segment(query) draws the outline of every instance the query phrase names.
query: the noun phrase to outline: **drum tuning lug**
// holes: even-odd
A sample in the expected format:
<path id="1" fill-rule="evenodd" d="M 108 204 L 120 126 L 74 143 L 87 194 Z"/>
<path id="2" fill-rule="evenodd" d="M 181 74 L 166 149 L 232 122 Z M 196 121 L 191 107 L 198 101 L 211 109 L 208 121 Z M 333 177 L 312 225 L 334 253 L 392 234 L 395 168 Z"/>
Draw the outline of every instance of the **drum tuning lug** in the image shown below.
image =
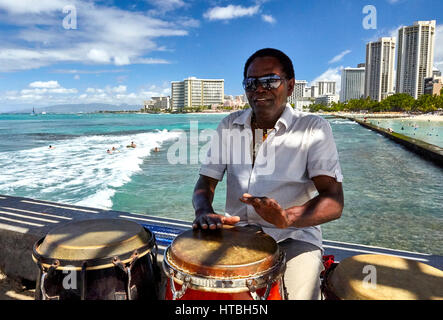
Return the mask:
<path id="1" fill-rule="evenodd" d="M 60 266 L 60 261 L 56 259 L 53 263 L 52 265 L 54 268 L 58 268 L 56 267 Z"/>
<path id="2" fill-rule="evenodd" d="M 255 292 L 256 290 L 256 281 L 253 279 L 248 279 L 246 282 L 247 287 L 249 288 L 250 292 Z"/>

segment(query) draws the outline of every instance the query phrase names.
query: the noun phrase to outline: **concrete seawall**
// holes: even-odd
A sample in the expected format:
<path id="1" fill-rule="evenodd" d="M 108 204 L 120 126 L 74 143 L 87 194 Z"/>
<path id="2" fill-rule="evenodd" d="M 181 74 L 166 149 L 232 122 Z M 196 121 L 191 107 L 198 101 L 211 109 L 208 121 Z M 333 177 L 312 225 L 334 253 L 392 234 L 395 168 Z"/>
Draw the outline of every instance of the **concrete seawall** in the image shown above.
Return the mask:
<path id="1" fill-rule="evenodd" d="M 364 127 L 377 132 L 390 139 L 397 143 L 401 144 L 409 150 L 415 153 L 424 158 L 433 162 L 438 166 L 443 167 L 443 148 L 427 143 L 423 141 L 406 136 L 395 132 L 391 132 L 385 129 L 364 121 L 355 118 L 335 115 L 335 117 L 351 120 L 356 122 Z"/>

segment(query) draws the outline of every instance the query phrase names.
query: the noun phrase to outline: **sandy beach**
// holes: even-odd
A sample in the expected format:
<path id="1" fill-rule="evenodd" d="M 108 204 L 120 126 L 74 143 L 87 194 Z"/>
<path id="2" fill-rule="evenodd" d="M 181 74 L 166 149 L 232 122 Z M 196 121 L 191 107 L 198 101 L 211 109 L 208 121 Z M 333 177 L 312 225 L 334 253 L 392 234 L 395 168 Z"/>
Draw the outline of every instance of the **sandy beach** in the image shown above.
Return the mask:
<path id="1" fill-rule="evenodd" d="M 438 122 L 442 122 L 443 120 L 443 115 L 431 115 L 423 114 L 425 115 L 420 115 L 404 117 L 400 118 L 402 120 L 412 120 L 425 121 Z"/>
<path id="2" fill-rule="evenodd" d="M 375 113 L 354 113 L 336 112 L 334 113 L 323 113 L 323 115 L 335 115 L 347 117 L 358 118 L 372 118 L 370 119 L 378 118 L 382 119 L 383 118 L 394 118 L 402 120 L 409 120 L 426 121 L 439 122 L 443 121 L 443 114 L 430 114 L 412 115 L 407 113 L 397 112 Z"/>

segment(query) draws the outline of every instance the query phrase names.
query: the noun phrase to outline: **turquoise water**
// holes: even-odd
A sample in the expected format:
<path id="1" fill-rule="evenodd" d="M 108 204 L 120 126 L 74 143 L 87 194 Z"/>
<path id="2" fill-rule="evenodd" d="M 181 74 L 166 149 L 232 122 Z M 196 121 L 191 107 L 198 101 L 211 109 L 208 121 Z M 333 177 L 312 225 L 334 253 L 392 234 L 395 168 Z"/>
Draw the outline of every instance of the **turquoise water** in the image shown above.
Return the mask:
<path id="1" fill-rule="evenodd" d="M 199 162 L 191 163 L 204 148 L 207 142 L 203 140 L 198 143 L 187 140 L 187 161 L 182 164 L 170 164 L 167 151 L 177 144 L 177 140 L 189 135 L 190 125 L 198 123 L 198 129 L 214 129 L 225 114 L 168 115 L 130 114 L 10 115 L 2 114 L 0 118 L 0 194 L 22 196 L 45 200 L 182 219 L 192 221 L 193 211 L 191 200 L 193 188 L 198 176 Z M 443 170 L 432 163 L 424 160 L 388 139 L 351 121 L 331 118 L 330 122 L 336 141 L 344 177 L 345 207 L 341 219 L 322 225 L 323 234 L 326 239 L 443 255 L 443 194 L 441 185 Z M 223 213 L 226 187 L 224 181 L 218 185 L 214 203 L 215 210 Z M 132 140 L 138 146 L 134 149 L 125 148 Z M 117 147 L 117 152 L 108 155 L 105 150 Z M 154 147 L 160 147 L 160 152 L 153 152 Z M 54 145 L 55 149 L 49 150 L 48 145 Z"/>
<path id="2" fill-rule="evenodd" d="M 418 139 L 437 146 L 443 147 L 443 122 L 422 120 L 408 119 L 401 120 L 399 119 L 368 119 L 368 121 L 375 125 L 386 129 L 391 128 L 396 132 L 413 138 Z"/>

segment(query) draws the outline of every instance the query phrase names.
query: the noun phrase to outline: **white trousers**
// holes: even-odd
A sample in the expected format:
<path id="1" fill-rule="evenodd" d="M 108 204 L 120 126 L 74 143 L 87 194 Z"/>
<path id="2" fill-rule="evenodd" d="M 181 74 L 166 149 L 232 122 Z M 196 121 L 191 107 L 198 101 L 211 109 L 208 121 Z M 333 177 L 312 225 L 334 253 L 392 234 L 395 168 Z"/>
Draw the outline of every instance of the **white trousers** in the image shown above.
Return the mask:
<path id="1" fill-rule="evenodd" d="M 279 243 L 280 247 L 286 252 L 286 270 L 283 278 L 288 300 L 321 300 L 320 279 L 320 274 L 324 269 L 322 258 L 322 251 L 316 246 L 307 242 L 291 239 L 287 239 Z"/>

